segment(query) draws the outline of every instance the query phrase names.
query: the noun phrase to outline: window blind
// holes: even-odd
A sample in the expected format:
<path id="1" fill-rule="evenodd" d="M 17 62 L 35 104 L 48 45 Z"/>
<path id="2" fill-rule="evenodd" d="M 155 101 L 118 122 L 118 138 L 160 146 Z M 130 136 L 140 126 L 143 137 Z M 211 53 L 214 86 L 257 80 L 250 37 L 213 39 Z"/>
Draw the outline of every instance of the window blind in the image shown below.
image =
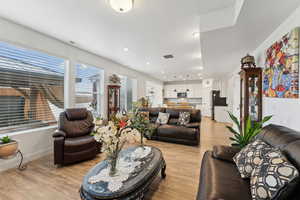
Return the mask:
<path id="1" fill-rule="evenodd" d="M 4 133 L 22 129 L 28 129 L 37 127 L 50 125 L 56 123 L 59 113 L 63 110 L 64 100 L 64 76 L 65 60 L 36 51 L 18 47 L 13 45 L 2 42 L 0 42 L 0 133 Z"/>
<path id="2" fill-rule="evenodd" d="M 97 67 L 92 66 L 88 66 L 84 64 L 77 64 L 76 67 L 76 83 L 75 87 L 76 95 L 76 107 L 81 108 L 86 108 L 92 112 L 95 117 L 97 117 L 101 115 L 101 108 L 102 100 L 101 96 L 102 96 L 104 92 L 103 89 L 104 80 L 103 79 L 103 70 Z"/>

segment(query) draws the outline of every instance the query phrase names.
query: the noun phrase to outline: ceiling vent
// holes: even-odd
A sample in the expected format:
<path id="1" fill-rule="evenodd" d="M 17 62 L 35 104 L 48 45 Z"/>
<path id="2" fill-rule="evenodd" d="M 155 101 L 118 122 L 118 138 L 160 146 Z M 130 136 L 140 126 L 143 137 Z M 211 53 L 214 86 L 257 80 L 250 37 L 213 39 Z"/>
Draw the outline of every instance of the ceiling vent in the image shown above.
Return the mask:
<path id="1" fill-rule="evenodd" d="M 171 59 L 175 57 L 171 54 L 166 55 L 162 56 L 166 59 Z"/>

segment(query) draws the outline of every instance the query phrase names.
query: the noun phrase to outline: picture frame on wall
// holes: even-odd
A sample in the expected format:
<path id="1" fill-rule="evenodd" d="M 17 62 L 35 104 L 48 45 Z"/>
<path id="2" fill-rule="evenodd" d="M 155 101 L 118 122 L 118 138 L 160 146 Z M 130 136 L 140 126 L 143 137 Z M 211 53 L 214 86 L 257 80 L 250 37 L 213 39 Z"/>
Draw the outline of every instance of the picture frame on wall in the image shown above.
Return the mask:
<path id="1" fill-rule="evenodd" d="M 265 61 L 265 67 L 263 71 L 263 93 L 265 97 L 280 98 L 299 98 L 299 31 L 299 27 L 292 29 L 289 33 L 284 35 L 281 39 L 277 41 L 266 50 Z"/>

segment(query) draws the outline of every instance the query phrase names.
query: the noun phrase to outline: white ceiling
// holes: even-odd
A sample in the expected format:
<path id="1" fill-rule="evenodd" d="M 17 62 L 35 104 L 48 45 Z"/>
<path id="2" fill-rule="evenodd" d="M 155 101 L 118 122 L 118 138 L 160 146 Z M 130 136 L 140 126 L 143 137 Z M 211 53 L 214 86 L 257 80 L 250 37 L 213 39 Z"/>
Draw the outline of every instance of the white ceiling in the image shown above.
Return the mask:
<path id="1" fill-rule="evenodd" d="M 245 1 L 235 25 L 230 27 L 209 31 L 201 34 L 201 45 L 204 65 L 207 73 L 211 76 L 220 78 L 227 74 L 234 72 L 234 70 L 240 68 L 240 59 L 248 53 L 252 52 L 292 13 L 300 4 L 300 0 L 245 0 Z"/>
<path id="2" fill-rule="evenodd" d="M 199 79 L 198 73 L 204 78 L 228 72 L 232 69 L 231 63 L 259 43 L 299 4 L 297 0 L 285 0 L 283 4 L 281 0 L 246 0 L 242 8 L 244 0 L 135 0 L 134 9 L 128 13 L 120 14 L 111 9 L 106 0 L 1 0 L 0 16 L 21 24 L 66 42 L 74 41 L 78 47 L 115 61 L 129 67 L 165 81 L 179 79 Z M 193 34 L 201 29 L 206 32 L 201 33 L 201 47 L 199 38 L 194 39 Z M 173 54 L 175 58 L 171 60 L 166 60 L 161 57 L 166 54 Z M 128 48 L 129 52 L 124 52 L 123 48 Z M 204 71 L 199 68 L 204 63 Z M 231 25 L 231 28 L 223 28 Z M 201 59 L 201 48 L 203 62 Z"/>

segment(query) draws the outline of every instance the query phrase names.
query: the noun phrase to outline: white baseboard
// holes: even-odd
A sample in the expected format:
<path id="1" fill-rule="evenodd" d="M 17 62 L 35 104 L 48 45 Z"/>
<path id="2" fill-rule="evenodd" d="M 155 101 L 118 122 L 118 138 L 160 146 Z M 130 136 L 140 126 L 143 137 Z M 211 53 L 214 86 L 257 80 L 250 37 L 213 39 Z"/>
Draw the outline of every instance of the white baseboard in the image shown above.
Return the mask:
<path id="1" fill-rule="evenodd" d="M 37 152 L 29 153 L 25 155 L 23 154 L 24 157 L 23 164 L 27 163 L 31 161 L 42 157 L 51 153 L 52 153 L 53 149 L 54 148 L 50 147 L 49 148 L 41 150 Z M 1 160 L 0 158 L 0 172 L 5 171 L 12 168 L 17 168 L 21 159 L 20 155 L 17 156 L 17 157 L 7 160 Z"/>

